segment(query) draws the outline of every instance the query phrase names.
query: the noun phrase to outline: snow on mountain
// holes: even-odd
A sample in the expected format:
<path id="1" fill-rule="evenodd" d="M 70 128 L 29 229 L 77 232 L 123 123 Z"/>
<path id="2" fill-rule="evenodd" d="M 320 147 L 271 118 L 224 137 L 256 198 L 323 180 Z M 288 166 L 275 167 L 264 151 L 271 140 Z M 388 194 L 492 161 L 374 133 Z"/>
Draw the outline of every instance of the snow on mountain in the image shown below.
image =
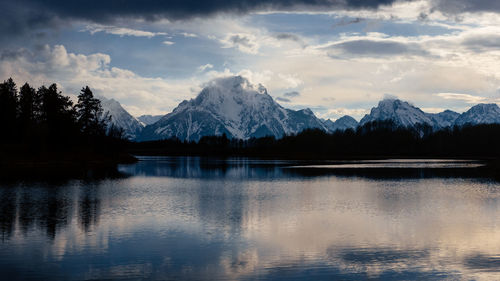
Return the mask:
<path id="1" fill-rule="evenodd" d="M 136 118 L 143 124 L 144 124 L 144 126 L 153 124 L 154 123 L 161 119 L 164 115 L 142 115 Z"/>
<path id="2" fill-rule="evenodd" d="M 487 124 L 500 123 L 500 107 L 496 104 L 479 104 L 472 107 L 467 111 L 460 115 L 455 121 L 455 125 L 459 126 L 468 125 Z"/>
<path id="3" fill-rule="evenodd" d="M 377 107 L 372 108 L 370 113 L 364 116 L 359 123 L 360 127 L 370 122 L 377 121 L 393 121 L 397 126 L 406 127 L 414 127 L 418 124 L 424 125 L 435 126 L 435 122 L 424 112 L 420 109 L 412 105 L 407 102 L 396 99 L 385 99 L 380 101 Z"/>
<path id="4" fill-rule="evenodd" d="M 444 128 L 449 127 L 454 125 L 455 121 L 460 115 L 459 113 L 449 110 L 445 110 L 445 111 L 438 113 L 432 114 L 434 113 L 429 113 L 427 114 L 433 121 L 435 125 L 433 126 L 436 128 Z"/>
<path id="5" fill-rule="evenodd" d="M 296 111 L 284 108 L 274 101 L 262 85 L 254 86 L 248 80 L 240 76 L 233 77 L 221 78 L 213 80 L 206 85 L 196 98 L 182 102 L 170 113 L 161 118 L 158 122 L 145 127 L 140 136 L 139 140 L 155 140 L 176 137 L 182 140 L 198 140 L 203 136 L 225 134 L 229 137 L 244 139 L 267 136 L 281 137 L 285 134 L 297 133 L 307 128 L 318 128 L 326 130 L 326 128 L 310 109 L 305 109 Z"/>
<path id="6" fill-rule="evenodd" d="M 330 132 L 334 132 L 338 130 L 344 131 L 348 129 L 354 129 L 358 126 L 358 122 L 353 118 L 351 116 L 345 115 L 334 122 L 329 119 L 327 120 L 322 120 L 322 121 L 325 126 Z"/>
<path id="7" fill-rule="evenodd" d="M 132 140 L 137 138 L 137 137 L 142 130 L 143 126 L 136 118 L 131 115 L 123 108 L 119 102 L 113 99 L 107 99 L 103 97 L 99 97 L 103 109 L 103 113 L 108 113 L 111 117 L 111 123 L 118 127 L 123 128 L 125 135 L 125 137 Z"/>

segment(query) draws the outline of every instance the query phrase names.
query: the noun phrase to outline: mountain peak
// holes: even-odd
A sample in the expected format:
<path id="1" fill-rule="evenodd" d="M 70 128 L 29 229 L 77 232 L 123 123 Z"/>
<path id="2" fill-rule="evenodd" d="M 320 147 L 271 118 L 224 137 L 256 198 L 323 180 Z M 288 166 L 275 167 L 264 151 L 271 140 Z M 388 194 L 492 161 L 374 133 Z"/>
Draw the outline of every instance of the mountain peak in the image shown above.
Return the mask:
<path id="1" fill-rule="evenodd" d="M 146 127 L 141 138 L 147 140 L 175 137 L 185 140 L 197 140 L 203 136 L 210 135 L 220 135 L 224 133 L 228 136 L 243 139 L 272 135 L 279 138 L 284 135 L 297 133 L 307 128 L 325 128 L 310 109 L 296 111 L 284 108 L 273 100 L 263 85 L 253 85 L 245 78 L 241 76 L 233 76 L 231 77 L 218 78 L 208 82 L 196 98 L 181 103 L 172 113 L 168 114 L 156 123 Z"/>
<path id="2" fill-rule="evenodd" d="M 476 125 L 477 124 L 487 124 L 500 123 L 500 107 L 494 103 L 489 104 L 479 104 L 472 107 L 461 115 L 456 119 L 455 124 L 456 125 L 460 126 L 468 124 Z"/>
<path id="3" fill-rule="evenodd" d="M 400 100 L 395 98 L 386 98 L 378 103 L 377 107 L 372 108 L 370 114 L 365 115 L 361 120 L 359 125 L 363 125 L 369 122 L 378 121 L 393 121 L 396 125 L 404 127 L 413 127 L 417 124 L 426 124 L 434 127 L 434 123 L 428 115 L 418 108 L 405 101 Z"/>
<path id="4" fill-rule="evenodd" d="M 470 108 L 470 110 L 475 111 L 481 111 L 485 112 L 492 111 L 498 111 L 500 110 L 499 106 L 495 103 L 485 104 L 487 103 L 480 103 L 482 104 L 478 104 Z"/>
<path id="5" fill-rule="evenodd" d="M 329 119 L 327 120 L 322 120 L 322 121 L 325 126 L 330 132 L 334 132 L 340 130 L 340 131 L 344 131 L 348 129 L 354 129 L 357 127 L 358 123 L 355 119 L 350 116 L 346 115 L 339 118 L 334 122 Z"/>
<path id="6" fill-rule="evenodd" d="M 311 116 L 315 116 L 314 115 L 313 111 L 309 108 L 305 108 L 298 111 L 305 113 L 304 114 Z"/>
<path id="7" fill-rule="evenodd" d="M 135 139 L 142 129 L 143 125 L 134 117 L 127 112 L 122 106 L 119 102 L 112 98 L 110 99 L 101 96 L 99 97 L 103 109 L 103 113 L 108 113 L 111 117 L 111 123 L 118 127 L 122 128 L 125 133 L 125 137 L 129 139 Z"/>
<path id="8" fill-rule="evenodd" d="M 449 110 L 444 110 L 443 112 L 437 113 L 428 113 L 427 115 L 433 120 L 435 124 L 434 128 L 443 128 L 453 126 L 456 120 L 460 115 L 459 113 Z"/>
<path id="9" fill-rule="evenodd" d="M 378 103 L 378 108 L 385 110 L 393 111 L 398 109 L 399 108 L 410 108 L 419 109 L 412 105 L 408 102 L 395 98 L 385 98 Z"/>
<path id="10" fill-rule="evenodd" d="M 342 122 L 356 122 L 357 124 L 357 121 L 352 117 L 348 115 L 345 115 L 341 117 L 336 120 L 335 122 L 339 121 Z"/>

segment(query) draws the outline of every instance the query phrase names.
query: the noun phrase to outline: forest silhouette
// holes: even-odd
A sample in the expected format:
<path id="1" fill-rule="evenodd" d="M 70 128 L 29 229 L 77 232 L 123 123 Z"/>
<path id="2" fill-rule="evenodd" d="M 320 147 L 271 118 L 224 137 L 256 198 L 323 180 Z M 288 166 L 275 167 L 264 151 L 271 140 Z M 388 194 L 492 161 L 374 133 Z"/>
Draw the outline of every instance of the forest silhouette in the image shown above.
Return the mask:
<path id="1" fill-rule="evenodd" d="M 112 117 L 103 111 L 100 100 L 95 97 L 88 86 L 82 88 L 75 105 L 69 97 L 62 94 L 55 83 L 48 87 L 42 86 L 37 89 L 26 83 L 18 90 L 14 81 L 11 78 L 0 84 L 0 123 L 3 127 L 0 142 L 0 158 L 5 167 L 17 164 L 21 161 L 35 161 L 39 162 L 48 161 L 59 161 L 63 163 L 115 162 L 123 160 L 126 141 L 123 137 L 123 130 L 109 124 Z"/>
<path id="2" fill-rule="evenodd" d="M 270 137 L 252 138 L 247 140 L 229 139 L 226 135 L 202 137 L 198 142 L 183 141 L 175 138 L 163 140 L 129 144 L 131 152 L 135 154 L 164 155 L 238 156 L 295 159 L 368 159 L 393 158 L 465 158 L 498 159 L 500 155 L 500 124 L 485 124 L 472 126 L 452 127 L 435 131 L 431 126 L 419 125 L 411 128 L 405 127 L 399 127 L 391 121 L 374 121 L 354 129 L 329 133 L 319 129 L 307 129 L 297 134 L 287 135 L 281 138 Z"/>

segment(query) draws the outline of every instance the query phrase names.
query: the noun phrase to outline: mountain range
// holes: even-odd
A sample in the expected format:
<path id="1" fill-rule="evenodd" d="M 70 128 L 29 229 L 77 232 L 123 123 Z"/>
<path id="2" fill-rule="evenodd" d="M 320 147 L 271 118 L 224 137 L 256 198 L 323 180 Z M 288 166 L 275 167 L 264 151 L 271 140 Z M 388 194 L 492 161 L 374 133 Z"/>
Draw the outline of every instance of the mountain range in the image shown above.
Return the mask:
<path id="1" fill-rule="evenodd" d="M 397 127 L 416 128 L 426 125 L 436 130 L 454 126 L 500 123 L 500 109 L 497 104 L 478 104 L 461 114 L 448 110 L 438 113 L 427 113 L 407 102 L 397 99 L 384 99 L 358 122 L 350 116 L 343 116 L 335 121 L 317 118 L 310 109 L 295 110 L 284 108 L 273 99 L 262 85 L 253 85 L 246 79 L 240 76 L 215 79 L 205 85 L 201 92 L 195 98 L 181 102 L 172 112 L 162 116 L 144 115 L 136 118 L 131 115 L 115 100 L 102 98 L 103 109 L 111 115 L 113 124 L 124 129 L 127 138 L 138 141 L 160 140 L 175 137 L 182 140 L 197 141 L 203 136 L 224 134 L 230 138 L 248 139 L 254 137 L 272 136 L 279 138 L 285 135 L 295 134 L 309 128 L 316 128 L 330 132 L 341 130 L 353 129 L 374 121 L 392 121 Z"/>
<path id="2" fill-rule="evenodd" d="M 500 107 L 496 104 L 479 104 L 472 107 L 467 111 L 461 114 L 448 110 L 438 113 L 426 113 L 407 102 L 396 99 L 385 99 L 380 101 L 377 107 L 372 108 L 370 113 L 364 116 L 359 122 L 359 126 L 362 126 L 369 122 L 378 121 L 392 121 L 396 126 L 410 128 L 414 128 L 418 125 L 427 125 L 436 130 L 442 129 L 447 127 L 456 126 L 500 123 Z"/>

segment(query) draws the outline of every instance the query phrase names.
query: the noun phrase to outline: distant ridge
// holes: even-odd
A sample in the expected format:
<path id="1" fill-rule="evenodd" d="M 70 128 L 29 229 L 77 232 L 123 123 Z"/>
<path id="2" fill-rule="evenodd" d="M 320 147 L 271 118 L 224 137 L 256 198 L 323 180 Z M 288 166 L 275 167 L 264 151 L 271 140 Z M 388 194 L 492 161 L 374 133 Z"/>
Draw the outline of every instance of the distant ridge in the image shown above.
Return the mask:
<path id="1" fill-rule="evenodd" d="M 136 118 L 144 125 L 144 126 L 153 124 L 162 118 L 165 115 L 142 115 Z"/>
<path id="2" fill-rule="evenodd" d="M 329 120 L 331 119 L 326 120 L 322 120 L 324 125 L 328 130 L 330 132 L 340 131 L 344 131 L 348 129 L 354 129 L 358 126 L 358 122 L 353 118 L 350 116 L 346 115 L 334 121 Z"/>

